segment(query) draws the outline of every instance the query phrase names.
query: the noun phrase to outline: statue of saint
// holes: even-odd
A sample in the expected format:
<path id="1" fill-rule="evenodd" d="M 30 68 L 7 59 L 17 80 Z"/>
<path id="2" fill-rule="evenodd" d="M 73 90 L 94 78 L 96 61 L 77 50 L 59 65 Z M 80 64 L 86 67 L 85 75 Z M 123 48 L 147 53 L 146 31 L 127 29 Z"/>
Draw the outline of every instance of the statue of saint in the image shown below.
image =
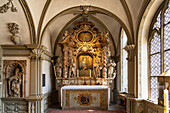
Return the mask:
<path id="1" fill-rule="evenodd" d="M 16 97 L 20 97 L 21 96 L 21 92 L 20 92 L 22 81 L 21 77 L 22 73 L 20 72 L 18 71 L 20 71 L 19 68 L 16 68 L 15 70 L 15 74 L 11 76 L 8 78 L 8 82 L 9 96 Z"/>
<path id="2" fill-rule="evenodd" d="M 54 67 L 55 71 L 54 69 L 55 73 L 55 75 L 56 77 L 61 78 L 62 70 L 62 64 L 59 56 L 57 59 L 57 61 Z"/>
<path id="3" fill-rule="evenodd" d="M 70 59 L 69 66 L 69 78 L 73 78 L 75 75 L 75 64 L 73 59 Z"/>
<path id="4" fill-rule="evenodd" d="M 109 32 L 107 31 L 106 30 L 103 34 L 103 37 L 107 40 L 105 41 L 109 42 L 109 38 L 108 37 Z"/>
<path id="5" fill-rule="evenodd" d="M 94 66 L 95 70 L 94 68 L 95 72 L 94 70 L 95 74 L 95 76 L 98 78 L 100 78 L 101 73 L 100 72 L 102 71 L 100 71 L 102 67 L 99 66 L 99 62 L 96 58 L 95 64 L 96 62 L 95 68 Z"/>
<path id="6" fill-rule="evenodd" d="M 167 82 L 165 82 L 165 89 L 168 90 L 169 90 L 169 83 Z"/>
<path id="7" fill-rule="evenodd" d="M 115 78 L 115 69 L 116 63 L 111 60 L 110 61 L 107 66 L 108 68 L 108 78 Z"/>

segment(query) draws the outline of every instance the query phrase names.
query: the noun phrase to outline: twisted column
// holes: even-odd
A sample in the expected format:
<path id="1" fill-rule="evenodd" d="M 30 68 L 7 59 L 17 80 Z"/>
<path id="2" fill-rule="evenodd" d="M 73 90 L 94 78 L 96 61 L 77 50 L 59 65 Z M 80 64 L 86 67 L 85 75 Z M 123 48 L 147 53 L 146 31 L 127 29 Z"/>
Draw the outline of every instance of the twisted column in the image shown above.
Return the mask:
<path id="1" fill-rule="evenodd" d="M 66 56 L 68 56 L 67 52 L 68 54 L 67 47 L 65 45 L 63 50 L 64 52 L 64 57 L 63 66 L 64 64 L 63 69 L 63 78 L 67 78 L 67 61 L 68 57 Z"/>
<path id="2" fill-rule="evenodd" d="M 103 78 L 107 78 L 107 67 L 106 69 L 107 61 L 107 55 L 106 57 L 107 53 L 106 55 L 107 52 L 105 47 L 104 46 L 103 53 L 103 65 L 102 76 Z"/>

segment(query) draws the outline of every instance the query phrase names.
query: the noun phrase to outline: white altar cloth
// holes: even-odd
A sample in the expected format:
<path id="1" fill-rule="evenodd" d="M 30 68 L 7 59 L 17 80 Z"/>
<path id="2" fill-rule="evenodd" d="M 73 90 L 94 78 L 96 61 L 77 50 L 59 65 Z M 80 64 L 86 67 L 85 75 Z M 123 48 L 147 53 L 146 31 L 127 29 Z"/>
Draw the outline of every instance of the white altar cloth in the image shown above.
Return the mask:
<path id="1" fill-rule="evenodd" d="M 62 106 L 62 90 L 69 89 L 86 89 L 84 90 L 91 89 L 108 89 L 108 104 L 109 106 L 110 98 L 110 87 L 108 86 L 104 86 L 100 85 L 96 86 L 98 85 L 88 85 L 90 86 L 84 85 L 70 85 L 68 86 L 63 86 L 61 89 L 61 108 Z"/>

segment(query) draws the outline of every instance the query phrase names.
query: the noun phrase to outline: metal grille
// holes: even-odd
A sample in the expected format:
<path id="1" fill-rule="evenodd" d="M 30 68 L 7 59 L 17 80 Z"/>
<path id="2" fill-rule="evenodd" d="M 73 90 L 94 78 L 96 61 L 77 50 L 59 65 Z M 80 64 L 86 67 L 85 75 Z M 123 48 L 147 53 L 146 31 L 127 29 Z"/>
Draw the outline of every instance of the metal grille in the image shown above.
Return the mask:
<path id="1" fill-rule="evenodd" d="M 170 69 L 170 49 L 168 52 L 167 50 L 164 54 L 164 67 L 165 65 L 164 70 L 164 71 L 168 71 L 166 70 Z"/>
<path id="2" fill-rule="evenodd" d="M 158 90 L 158 78 L 156 77 L 151 77 L 151 100 L 155 102 L 153 103 L 158 103 L 158 95 L 159 97 Z"/>
<path id="3" fill-rule="evenodd" d="M 154 36 L 152 37 L 154 37 L 151 42 L 151 54 L 155 54 L 154 53 L 160 52 L 161 49 L 161 45 L 160 38 L 157 33 L 154 33 Z"/>
<path id="4" fill-rule="evenodd" d="M 158 78 L 154 76 L 157 76 L 161 74 L 161 70 L 163 66 L 165 70 L 163 71 L 167 71 L 170 67 L 170 3 L 169 1 L 168 7 L 165 12 L 164 15 L 164 37 L 161 38 L 164 38 L 164 42 L 162 43 L 161 42 L 160 37 L 156 32 L 153 36 L 153 38 L 150 43 L 150 58 L 151 78 L 151 100 L 152 100 L 156 103 L 158 103 L 158 98 L 159 94 L 158 87 Z M 161 16 L 161 11 L 160 11 L 157 17 L 155 24 L 154 24 L 152 29 L 159 28 L 159 30 L 161 30 L 161 21 L 163 16 Z M 161 45 L 162 44 L 164 45 L 162 49 L 164 50 L 164 64 L 161 64 L 161 58 L 163 51 L 161 51 Z M 161 33 L 162 35 L 162 32 L 160 31 Z"/>
<path id="5" fill-rule="evenodd" d="M 170 24 L 169 24 L 165 26 L 164 29 L 164 50 L 170 49 Z"/>
<path id="6" fill-rule="evenodd" d="M 164 24 L 167 24 L 170 20 L 170 4 L 169 2 L 168 9 L 167 8 L 164 14 L 165 18 L 164 19 Z"/>
<path id="7" fill-rule="evenodd" d="M 157 76 L 161 74 L 161 55 L 159 54 L 154 54 L 156 55 L 152 55 L 151 58 L 151 76 Z"/>

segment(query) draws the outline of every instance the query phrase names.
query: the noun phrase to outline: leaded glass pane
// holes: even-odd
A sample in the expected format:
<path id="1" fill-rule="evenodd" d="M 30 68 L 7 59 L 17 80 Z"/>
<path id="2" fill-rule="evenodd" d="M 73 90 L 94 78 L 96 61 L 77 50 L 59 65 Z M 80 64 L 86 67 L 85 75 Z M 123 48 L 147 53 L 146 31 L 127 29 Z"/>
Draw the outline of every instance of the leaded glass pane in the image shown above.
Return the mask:
<path id="1" fill-rule="evenodd" d="M 156 104 L 158 101 L 158 81 L 157 77 L 153 77 L 160 75 L 162 73 L 161 70 L 164 66 L 164 71 L 167 71 L 170 67 L 170 35 L 170 3 L 169 1 L 168 7 L 165 12 L 164 15 L 164 19 L 161 19 L 161 10 L 159 13 L 157 17 L 156 22 L 154 22 L 154 25 L 152 29 L 158 28 L 163 29 L 164 29 L 164 37 L 161 37 L 162 38 L 164 38 L 164 42 L 159 42 L 162 40 L 160 40 L 160 36 L 157 35 L 157 33 L 154 34 L 153 39 L 150 43 L 150 56 L 151 80 L 151 98 Z M 165 63 L 161 64 L 162 59 L 161 59 L 163 52 L 164 54 L 164 59 L 163 57 L 164 62 Z M 164 24 L 164 28 L 160 28 L 162 23 L 161 20 L 164 20 Z M 163 46 L 162 50 L 164 50 L 165 51 L 161 51 L 161 47 L 162 44 L 164 44 L 164 48 Z M 160 34 L 163 34 L 162 30 L 160 30 Z"/>
<path id="2" fill-rule="evenodd" d="M 153 28 L 153 29 L 158 27 L 159 29 L 161 25 L 161 21 L 160 16 L 161 12 L 160 12 L 157 18 L 157 20 L 154 25 Z"/>
<path id="3" fill-rule="evenodd" d="M 161 45 L 160 38 L 157 33 L 154 33 L 153 39 L 151 41 L 151 54 L 155 53 L 160 52 L 161 48 Z"/>
<path id="4" fill-rule="evenodd" d="M 161 74 L 161 58 L 160 54 L 154 54 L 156 55 L 151 55 L 151 76 L 157 76 Z"/>
<path id="5" fill-rule="evenodd" d="M 152 100 L 156 103 L 157 103 L 159 94 L 158 93 L 158 78 L 154 77 L 151 77 L 151 100 Z"/>
<path id="6" fill-rule="evenodd" d="M 165 12 L 164 15 L 165 16 L 164 20 L 164 24 L 167 24 L 170 20 L 170 2 L 168 6 L 168 7 Z"/>
<path id="7" fill-rule="evenodd" d="M 168 71 L 166 70 L 170 69 L 170 49 L 169 51 L 165 51 L 164 56 L 164 67 L 165 65 L 164 69 L 166 69 L 163 71 Z"/>
<path id="8" fill-rule="evenodd" d="M 165 26 L 164 29 L 164 50 L 170 49 L 170 24 L 169 24 Z"/>

